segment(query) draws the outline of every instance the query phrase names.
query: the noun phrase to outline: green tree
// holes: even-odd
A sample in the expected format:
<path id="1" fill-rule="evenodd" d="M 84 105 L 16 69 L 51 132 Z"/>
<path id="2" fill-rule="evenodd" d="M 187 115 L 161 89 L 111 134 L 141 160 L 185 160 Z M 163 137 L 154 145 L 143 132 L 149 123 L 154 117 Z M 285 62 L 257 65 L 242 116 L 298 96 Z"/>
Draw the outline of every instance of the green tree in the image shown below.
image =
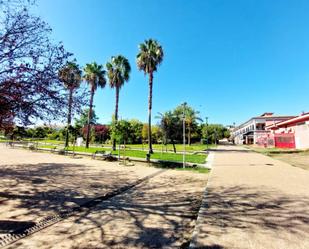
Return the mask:
<path id="1" fill-rule="evenodd" d="M 208 124 L 203 127 L 203 138 L 209 143 L 217 143 L 219 139 L 228 138 L 229 136 L 229 132 L 227 128 L 220 124 Z"/>
<path id="2" fill-rule="evenodd" d="M 153 153 L 152 145 L 151 128 L 151 122 L 152 100 L 153 78 L 153 73 L 156 72 L 159 65 L 163 60 L 164 55 L 162 46 L 156 41 L 152 39 L 148 39 L 150 40 L 147 40 L 143 43 L 139 45 L 139 52 L 137 56 L 137 66 L 139 70 L 144 71 L 145 74 L 148 74 L 149 78 L 149 88 L 148 111 L 148 139 L 149 153 Z"/>
<path id="3" fill-rule="evenodd" d="M 79 117 L 80 118 L 75 118 L 75 127 L 78 128 L 82 128 L 86 126 L 87 126 L 88 122 L 88 118 L 89 108 L 85 109 L 84 109 Z M 91 117 L 90 124 L 93 125 L 97 124 L 98 117 L 97 116 L 94 109 L 92 109 L 91 113 Z"/>
<path id="4" fill-rule="evenodd" d="M 65 147 L 69 147 L 69 130 L 71 125 L 73 97 L 73 94 L 75 90 L 79 87 L 81 82 L 82 72 L 79 67 L 74 60 L 71 62 L 67 62 L 67 63 L 64 67 L 60 69 L 58 74 L 59 78 L 63 83 L 65 87 L 69 92 L 68 101 L 68 106 L 67 121 L 66 132 Z"/>
<path id="5" fill-rule="evenodd" d="M 156 125 L 153 125 L 151 129 L 152 134 L 151 135 L 153 144 L 154 143 L 158 143 L 159 140 L 163 139 L 162 136 L 162 131 L 160 127 Z M 146 123 L 142 125 L 141 136 L 142 141 L 143 143 L 147 141 L 148 141 L 148 137 L 149 127 L 147 123 Z"/>
<path id="6" fill-rule="evenodd" d="M 10 135 L 12 140 L 17 139 L 21 139 L 25 137 L 27 137 L 27 132 L 25 128 L 26 127 L 19 126 L 15 126 L 12 130 Z"/>
<path id="7" fill-rule="evenodd" d="M 85 73 L 84 78 L 89 85 L 90 87 L 90 103 L 88 115 L 87 129 L 86 144 L 86 148 L 89 148 L 90 130 L 90 124 L 92 111 L 93 105 L 93 100 L 94 94 L 98 87 L 104 88 L 106 84 L 105 73 L 106 73 L 104 69 L 103 70 L 103 65 L 99 65 L 95 62 L 94 62 L 90 64 L 86 64 L 84 71 Z"/>
<path id="8" fill-rule="evenodd" d="M 129 62 L 124 56 L 120 55 L 116 56 L 112 56 L 110 62 L 109 61 L 106 65 L 107 71 L 107 76 L 109 80 L 109 83 L 111 88 L 115 88 L 116 99 L 115 104 L 115 111 L 114 115 L 115 121 L 116 123 L 118 120 L 118 114 L 119 96 L 119 92 L 121 88 L 124 84 L 125 82 L 129 81 L 129 77 L 131 69 Z M 116 140 L 113 140 L 113 150 L 117 149 L 116 148 Z"/>
<path id="9" fill-rule="evenodd" d="M 159 114 L 158 118 L 160 118 L 160 126 L 162 130 L 165 140 L 170 139 L 170 140 L 173 145 L 173 149 L 176 154 L 176 148 L 175 143 L 180 136 L 181 138 L 182 125 L 181 118 L 170 111 L 167 112 L 163 113 L 164 114 L 160 113 Z"/>
<path id="10" fill-rule="evenodd" d="M 121 120 L 116 122 L 116 121 L 114 118 L 111 125 L 111 135 L 112 139 L 115 139 L 119 144 L 123 143 L 125 145 L 128 140 L 131 132 L 132 131 L 130 122 L 126 120 Z"/>
<path id="11" fill-rule="evenodd" d="M 149 136 L 148 138 L 149 125 L 145 123 L 144 122 L 142 129 L 142 141 L 143 143 L 147 141 L 148 143 L 148 140 Z"/>
<path id="12" fill-rule="evenodd" d="M 193 108 L 188 105 L 180 105 L 176 107 L 174 111 L 174 115 L 176 115 L 182 118 L 184 111 L 185 117 L 185 122 L 186 124 L 188 145 L 191 145 L 191 141 L 192 133 L 196 132 L 198 129 L 198 125 L 197 121 L 202 121 L 202 120 L 199 116 L 200 113 Z"/>
<path id="13" fill-rule="evenodd" d="M 160 127 L 156 125 L 153 125 L 151 129 L 152 131 L 152 139 L 154 143 L 158 143 L 163 141 L 164 143 L 164 139 L 162 131 Z"/>
<path id="14" fill-rule="evenodd" d="M 132 143 L 142 143 L 142 139 L 143 139 L 142 137 L 143 123 L 136 119 L 133 119 L 129 121 L 131 125 L 132 131 Z"/>

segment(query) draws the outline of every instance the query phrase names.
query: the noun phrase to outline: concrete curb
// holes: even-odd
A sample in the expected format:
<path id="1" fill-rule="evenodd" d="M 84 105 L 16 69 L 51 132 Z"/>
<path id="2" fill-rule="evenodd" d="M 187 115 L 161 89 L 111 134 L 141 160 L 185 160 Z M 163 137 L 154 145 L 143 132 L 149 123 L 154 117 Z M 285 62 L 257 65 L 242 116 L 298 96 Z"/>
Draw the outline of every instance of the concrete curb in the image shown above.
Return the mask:
<path id="1" fill-rule="evenodd" d="M 203 195 L 203 199 L 200 207 L 196 221 L 196 224 L 192 234 L 191 240 L 190 244 L 188 248 L 190 249 L 199 248 L 196 243 L 196 241 L 199 231 L 199 227 L 201 223 L 202 225 L 201 219 L 202 221 L 202 214 L 207 207 L 206 203 L 207 203 L 208 186 L 212 175 L 212 170 L 211 170 L 206 184 L 205 191 Z M 215 158 L 215 153 L 213 152 L 209 152 L 207 163 L 205 164 L 205 168 L 207 164 L 208 169 L 212 169 L 214 160 Z"/>

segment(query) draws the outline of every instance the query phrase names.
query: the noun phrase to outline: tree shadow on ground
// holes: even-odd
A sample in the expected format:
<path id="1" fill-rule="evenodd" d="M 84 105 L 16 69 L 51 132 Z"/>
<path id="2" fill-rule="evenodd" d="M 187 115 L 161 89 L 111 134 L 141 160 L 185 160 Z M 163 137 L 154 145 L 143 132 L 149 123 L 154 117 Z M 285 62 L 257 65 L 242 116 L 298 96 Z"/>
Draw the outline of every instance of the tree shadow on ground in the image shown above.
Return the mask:
<path id="1" fill-rule="evenodd" d="M 20 221 L 4 220 L 0 220 L 0 234 L 3 234 L 12 233 L 17 229 L 26 229 L 31 227 L 36 224 L 35 223 L 30 221 Z"/>
<path id="2" fill-rule="evenodd" d="M 19 228 L 22 220 L 30 221 L 35 221 L 46 216 L 57 213 L 72 207 L 77 207 L 96 197 L 134 182 L 138 178 L 133 174 L 129 175 L 128 172 L 114 171 L 104 170 L 104 167 L 92 171 L 84 165 L 74 164 L 41 163 L 41 164 L 3 165 L 0 170 L 1 181 L 0 184 L 0 197 L 1 205 L 0 209 L 1 213 L 0 219 L 8 220 L 12 220 L 12 225 L 16 222 L 16 228 Z M 0 222 L 0 230 L 4 229 L 7 225 Z"/>
<path id="3" fill-rule="evenodd" d="M 106 201 L 90 211 L 90 210 L 74 220 L 73 230 L 77 229 L 79 232 L 74 233 L 64 240 L 70 240 L 74 245 L 74 241 L 88 239 L 74 248 L 157 248 L 187 248 L 192 234 L 195 222 L 200 205 L 203 192 L 203 186 L 197 190 L 180 188 L 187 183 L 173 177 L 162 177 L 160 183 L 156 181 L 150 181 L 135 188 L 123 194 Z M 59 237 L 63 231 L 58 231 Z M 87 237 L 90 233 L 93 239 Z M 194 184 L 193 180 L 188 184 Z M 93 236 L 94 232 L 98 235 Z"/>
<path id="4" fill-rule="evenodd" d="M 230 188 L 208 188 L 206 197 L 206 201 L 203 205 L 200 211 L 201 222 L 198 226 L 198 236 L 194 239 L 196 246 L 191 248 L 209 248 L 201 241 L 213 241 L 207 239 L 222 236 L 233 229 L 254 234 L 255 231 L 273 234 L 274 238 L 286 239 L 285 236 L 301 238 L 308 238 L 309 234 L 309 196 L 288 195 L 283 193 L 279 193 L 278 190 L 265 188 L 261 189 L 257 189 L 247 186 L 237 186 Z"/>

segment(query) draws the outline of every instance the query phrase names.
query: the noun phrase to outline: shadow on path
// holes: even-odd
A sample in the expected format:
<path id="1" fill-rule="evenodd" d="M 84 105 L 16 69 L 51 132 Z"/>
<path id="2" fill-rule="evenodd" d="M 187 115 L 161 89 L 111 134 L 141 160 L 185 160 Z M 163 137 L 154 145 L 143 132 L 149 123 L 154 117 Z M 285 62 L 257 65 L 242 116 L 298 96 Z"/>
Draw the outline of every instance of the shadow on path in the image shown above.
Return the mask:
<path id="1" fill-rule="evenodd" d="M 205 241 L 210 243 L 220 236 L 227 236 L 232 231 L 239 231 L 238 233 L 246 233 L 255 234 L 257 233 L 270 234 L 273 241 L 277 239 L 284 241 L 288 236 L 291 241 L 296 240 L 292 243 L 301 243 L 304 239 L 309 237 L 309 196 L 288 195 L 278 192 L 278 190 L 263 188 L 265 189 L 258 189 L 246 186 L 236 186 L 229 188 L 222 188 L 217 189 L 209 187 L 206 197 L 207 202 L 202 208 L 200 212 L 201 222 L 198 227 L 199 231 L 196 240 L 195 248 L 223 248 L 224 245 L 211 245 L 203 244 Z M 235 244 L 229 246 L 237 246 L 237 241 Z M 296 245 L 292 248 L 298 248 Z"/>

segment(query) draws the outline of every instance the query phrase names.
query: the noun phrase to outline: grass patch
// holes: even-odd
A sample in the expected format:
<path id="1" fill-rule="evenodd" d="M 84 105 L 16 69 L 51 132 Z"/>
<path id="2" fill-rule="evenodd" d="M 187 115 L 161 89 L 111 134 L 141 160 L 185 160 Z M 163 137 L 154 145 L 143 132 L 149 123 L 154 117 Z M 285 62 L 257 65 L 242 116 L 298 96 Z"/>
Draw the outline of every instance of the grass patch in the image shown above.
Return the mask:
<path id="1" fill-rule="evenodd" d="M 156 159 L 160 160 L 169 161 L 182 162 L 183 158 L 182 154 L 169 153 L 163 152 L 164 153 L 158 152 L 153 152 L 155 153 L 151 155 L 151 159 Z M 102 151 L 111 152 L 113 156 L 114 155 L 118 155 L 118 150 L 114 151 L 111 150 L 111 148 L 93 147 L 88 148 L 82 147 L 75 147 L 75 152 L 79 152 L 94 153 L 97 151 Z M 146 158 L 147 151 L 137 150 L 130 150 L 126 149 L 125 153 L 124 150 L 120 150 L 120 155 L 124 157 L 124 152 L 126 157 Z M 187 154 L 186 157 L 186 162 L 202 164 L 205 163 L 205 162 L 207 155 L 191 155 Z M 41 145 L 38 147 L 43 148 L 53 148 L 56 146 L 52 145 Z M 73 151 L 73 147 L 71 146 L 67 148 L 69 151 Z"/>
<path id="2" fill-rule="evenodd" d="M 185 168 L 175 168 L 175 170 L 186 171 L 190 171 L 199 173 L 203 173 L 205 174 L 209 173 L 210 169 L 201 167 L 187 167 Z"/>
<path id="3" fill-rule="evenodd" d="M 198 151 L 203 151 L 207 149 L 208 148 L 213 148 L 217 146 L 213 144 L 208 146 L 203 144 L 193 144 L 191 145 L 186 145 L 186 151 L 191 151 L 189 152 Z M 160 152 L 163 148 L 163 151 L 173 151 L 173 145 L 171 144 L 167 144 L 166 146 L 161 144 L 153 144 L 153 149 L 156 150 L 160 150 Z M 148 150 L 148 145 L 136 144 L 129 144 L 126 146 L 129 150 L 131 148 L 133 149 Z M 176 147 L 176 151 L 179 151 L 177 152 L 183 151 L 183 144 L 176 144 L 175 147 Z M 109 145 L 104 145 L 107 146 Z"/>
<path id="4" fill-rule="evenodd" d="M 160 161 L 157 163 L 151 163 L 151 166 L 158 168 L 170 169 L 174 170 L 185 171 L 189 171 L 199 173 L 209 173 L 210 169 L 202 167 L 197 167 L 187 166 L 184 168 L 183 169 L 183 164 L 179 162 L 179 163 L 170 162 L 166 161 Z"/>

